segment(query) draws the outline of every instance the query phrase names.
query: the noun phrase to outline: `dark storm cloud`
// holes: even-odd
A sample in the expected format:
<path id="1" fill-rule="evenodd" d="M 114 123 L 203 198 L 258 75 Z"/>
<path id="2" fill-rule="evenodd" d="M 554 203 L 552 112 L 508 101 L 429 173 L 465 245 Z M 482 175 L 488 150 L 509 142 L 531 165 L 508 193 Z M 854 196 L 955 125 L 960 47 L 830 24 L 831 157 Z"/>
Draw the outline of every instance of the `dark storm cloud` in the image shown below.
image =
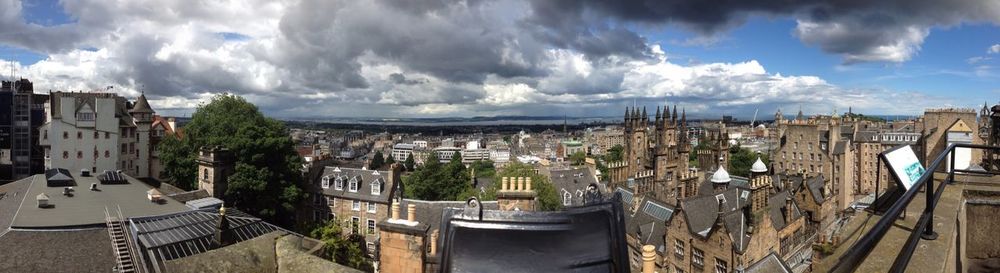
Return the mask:
<path id="1" fill-rule="evenodd" d="M 555 1 L 532 1 L 532 15 L 526 21 L 541 25 L 543 29 L 552 30 L 563 42 L 588 37 L 588 27 L 607 18 L 623 22 L 658 25 L 665 24 L 677 24 L 705 35 L 711 35 L 742 24 L 750 16 L 792 16 L 800 21 L 795 33 L 805 43 L 817 46 L 828 52 L 842 55 L 847 62 L 866 61 L 905 61 L 918 50 L 929 28 L 936 26 L 949 26 L 964 22 L 979 22 L 1000 23 L 1000 2 L 993 0 L 962 0 L 954 1 L 920 0 L 861 1 L 813 0 L 799 1 L 777 0 L 701 1 L 664 0 L 559 0 Z"/>

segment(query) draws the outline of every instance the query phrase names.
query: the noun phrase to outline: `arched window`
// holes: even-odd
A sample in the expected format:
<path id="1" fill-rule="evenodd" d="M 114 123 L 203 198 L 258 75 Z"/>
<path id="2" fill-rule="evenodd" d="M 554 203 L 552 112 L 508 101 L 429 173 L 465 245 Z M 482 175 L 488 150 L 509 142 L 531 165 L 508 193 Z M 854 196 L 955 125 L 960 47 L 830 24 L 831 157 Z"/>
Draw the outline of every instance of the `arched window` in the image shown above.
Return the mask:
<path id="1" fill-rule="evenodd" d="M 208 169 L 204 169 L 203 172 L 203 179 L 205 180 L 209 180 L 209 173 Z"/>
<path id="2" fill-rule="evenodd" d="M 321 183 L 321 187 L 324 189 L 328 189 L 329 187 L 329 178 L 328 176 L 324 176 L 322 179 Z"/>
<path id="3" fill-rule="evenodd" d="M 566 191 L 564 191 L 563 198 L 563 205 L 566 206 L 570 206 L 572 201 L 572 195 L 570 192 Z"/>

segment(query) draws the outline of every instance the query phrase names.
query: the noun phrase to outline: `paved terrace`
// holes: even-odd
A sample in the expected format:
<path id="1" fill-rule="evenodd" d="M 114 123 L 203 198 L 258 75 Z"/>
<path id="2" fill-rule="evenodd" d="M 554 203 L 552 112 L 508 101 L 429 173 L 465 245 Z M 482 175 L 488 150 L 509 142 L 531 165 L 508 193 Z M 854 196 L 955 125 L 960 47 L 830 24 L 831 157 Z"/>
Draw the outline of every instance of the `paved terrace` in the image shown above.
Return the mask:
<path id="1" fill-rule="evenodd" d="M 965 199 L 962 195 L 968 190 L 1000 191 L 1000 176 L 976 176 L 956 174 L 955 183 L 946 187 L 935 210 L 933 222 L 935 231 L 940 235 L 936 240 L 920 240 L 909 262 L 906 272 L 955 272 L 960 262 L 956 254 L 958 243 L 966 244 L 958 239 L 958 221 L 965 221 L 962 216 Z M 905 217 L 896 221 L 855 272 L 888 272 L 914 227 L 925 207 L 926 201 L 926 192 L 919 192 L 905 210 Z M 845 224 L 837 236 L 841 239 L 833 254 L 814 263 L 813 272 L 828 272 L 862 235 L 868 232 L 881 217 L 867 212 L 858 212 Z M 935 186 L 939 185 L 946 177 L 940 173 L 935 175 Z"/>
<path id="2" fill-rule="evenodd" d="M 101 184 L 95 176 L 83 177 L 77 172 L 73 174 L 76 181 L 72 197 L 63 195 L 63 187 L 48 187 L 44 174 L 35 175 L 31 177 L 30 185 L 10 226 L 12 229 L 63 228 L 71 228 L 101 226 L 105 226 L 105 208 L 115 214 L 119 205 L 122 209 L 122 215 L 127 218 L 132 217 L 158 215 L 191 210 L 183 204 L 169 198 L 164 198 L 165 202 L 159 204 L 151 202 L 147 199 L 147 192 L 152 187 L 136 179 L 126 176 L 128 184 Z M 41 193 L 49 195 L 49 203 L 54 206 L 50 208 L 38 208 L 35 197 Z M 98 183 L 98 191 L 88 190 L 92 183 Z"/>

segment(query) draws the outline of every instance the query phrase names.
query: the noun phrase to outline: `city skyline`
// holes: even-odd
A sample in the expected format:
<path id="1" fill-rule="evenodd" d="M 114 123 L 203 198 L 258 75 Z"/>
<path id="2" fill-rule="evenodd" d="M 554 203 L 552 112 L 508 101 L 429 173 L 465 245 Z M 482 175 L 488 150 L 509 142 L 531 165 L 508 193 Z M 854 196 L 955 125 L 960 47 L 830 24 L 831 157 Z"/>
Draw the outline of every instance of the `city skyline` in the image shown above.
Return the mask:
<path id="1" fill-rule="evenodd" d="M 694 117 L 708 118 L 722 115 L 770 117 L 779 106 L 785 114 L 794 114 L 801 107 L 806 114 L 844 113 L 851 106 L 855 112 L 877 115 L 918 115 L 927 107 L 980 107 L 984 101 L 993 105 L 1000 90 L 1000 35 L 1000 4 L 986 0 L 959 3 L 896 1 L 847 5 L 820 1 L 790 5 L 766 1 L 711 7 L 679 2 L 663 7 L 630 2 L 429 2 L 309 2 L 213 3 L 202 7 L 181 2 L 125 3 L 2 0 L 4 28 L 0 32 L 0 59 L 4 59 L 3 79 L 13 74 L 34 81 L 36 92 L 105 90 L 109 86 L 125 97 L 136 97 L 143 91 L 163 114 L 183 116 L 216 93 L 229 92 L 243 96 L 273 117 L 383 117 L 564 116 L 574 117 L 617 116 L 628 106 L 679 105 Z"/>

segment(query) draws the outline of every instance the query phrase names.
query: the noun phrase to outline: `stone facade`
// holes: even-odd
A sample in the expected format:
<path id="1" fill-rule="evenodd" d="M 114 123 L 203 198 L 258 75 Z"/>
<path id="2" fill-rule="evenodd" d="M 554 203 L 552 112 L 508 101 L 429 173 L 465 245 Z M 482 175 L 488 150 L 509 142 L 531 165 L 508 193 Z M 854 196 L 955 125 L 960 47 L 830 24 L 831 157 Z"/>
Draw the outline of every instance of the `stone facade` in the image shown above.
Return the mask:
<path id="1" fill-rule="evenodd" d="M 497 192 L 497 201 L 501 210 L 510 211 L 514 210 L 525 211 L 535 211 L 537 203 L 537 194 L 532 188 L 531 177 L 502 177 L 501 190 Z"/>
<path id="2" fill-rule="evenodd" d="M 427 239 L 426 241 L 427 226 L 416 223 L 409 225 L 405 223 L 395 223 L 387 220 L 382 223 L 383 229 L 379 232 L 380 238 L 380 254 L 378 268 L 379 272 L 388 273 L 420 273 L 425 272 L 425 262 L 427 258 Z"/>
<path id="3" fill-rule="evenodd" d="M 626 109 L 624 120 L 624 162 L 610 162 L 609 167 L 610 187 L 621 186 L 628 187 L 640 194 L 650 193 L 662 200 L 676 199 L 678 190 L 682 188 L 682 177 L 687 175 L 688 169 L 688 156 L 690 152 L 690 145 L 687 134 L 686 114 L 682 111 L 678 116 L 678 110 L 675 106 L 671 115 L 670 107 L 658 108 L 651 128 L 648 114 L 645 109 L 640 110 L 636 108 Z"/>
<path id="4" fill-rule="evenodd" d="M 924 129 L 922 135 L 923 153 L 919 154 L 924 165 L 927 165 L 948 146 L 948 130 L 959 120 L 965 123 L 974 132 L 979 132 L 979 126 L 976 111 L 972 109 L 949 108 L 945 109 L 930 109 L 926 110 L 923 117 L 924 125 Z M 982 151 L 974 148 L 971 152 L 971 164 L 978 164 L 982 158 Z M 972 144 L 982 144 L 983 142 L 978 133 L 972 133 Z M 944 163 L 942 166 L 938 171 L 944 170 Z"/>
<path id="5" fill-rule="evenodd" d="M 203 189 L 211 196 L 222 199 L 227 189 L 227 180 L 230 175 L 235 172 L 234 166 L 235 162 L 232 153 L 227 149 L 220 147 L 203 147 L 199 152 L 197 161 L 198 165 L 198 188 Z"/>

